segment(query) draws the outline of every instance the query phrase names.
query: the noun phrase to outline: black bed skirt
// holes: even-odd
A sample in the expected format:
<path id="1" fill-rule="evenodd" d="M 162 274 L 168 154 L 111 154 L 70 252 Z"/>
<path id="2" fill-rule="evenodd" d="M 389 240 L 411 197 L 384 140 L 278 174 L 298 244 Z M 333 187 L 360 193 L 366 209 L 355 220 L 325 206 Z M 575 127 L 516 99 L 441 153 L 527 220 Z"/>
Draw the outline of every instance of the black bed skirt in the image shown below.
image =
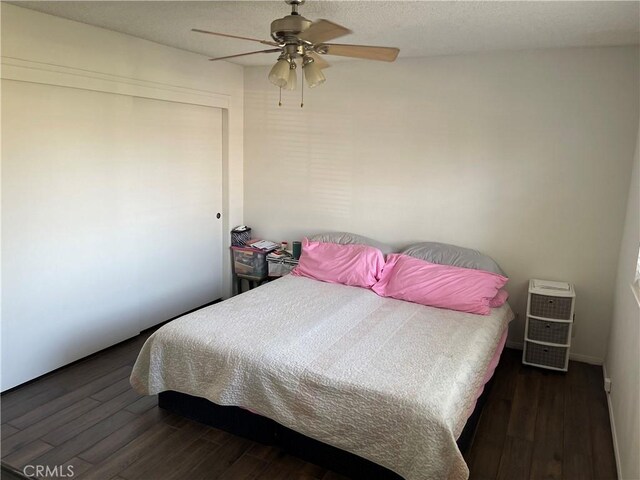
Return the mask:
<path id="1" fill-rule="evenodd" d="M 276 446 L 289 453 L 300 458 L 354 479 L 371 480 L 402 480 L 401 476 L 383 467 L 356 455 L 326 444 L 296 432 L 270 419 L 235 406 L 221 406 L 203 398 L 173 391 L 167 391 L 159 393 L 159 407 L 191 419 L 264 444 Z M 471 445 L 477 424 L 493 381 L 490 381 L 486 386 L 457 443 L 463 455 Z"/>

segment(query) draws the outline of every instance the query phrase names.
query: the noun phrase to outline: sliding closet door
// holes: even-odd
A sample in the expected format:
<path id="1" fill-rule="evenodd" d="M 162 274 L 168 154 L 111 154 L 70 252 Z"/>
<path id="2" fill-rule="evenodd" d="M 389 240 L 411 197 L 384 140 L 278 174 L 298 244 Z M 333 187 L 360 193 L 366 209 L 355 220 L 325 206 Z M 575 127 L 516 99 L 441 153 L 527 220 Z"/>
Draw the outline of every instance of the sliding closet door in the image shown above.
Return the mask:
<path id="1" fill-rule="evenodd" d="M 141 304 L 139 326 L 144 329 L 157 323 L 159 318 L 167 319 L 222 296 L 221 229 L 222 221 L 216 218 L 222 207 L 222 114 L 220 109 L 138 98 L 134 98 L 130 128 L 135 132 L 136 154 L 139 167 L 138 184 L 135 188 L 136 228 L 138 294 Z"/>
<path id="2" fill-rule="evenodd" d="M 140 330 L 221 297 L 221 220 L 215 217 L 221 210 L 222 119 L 220 109 L 54 86 L 2 80 L 2 390 L 9 388 L 138 333 Z"/>

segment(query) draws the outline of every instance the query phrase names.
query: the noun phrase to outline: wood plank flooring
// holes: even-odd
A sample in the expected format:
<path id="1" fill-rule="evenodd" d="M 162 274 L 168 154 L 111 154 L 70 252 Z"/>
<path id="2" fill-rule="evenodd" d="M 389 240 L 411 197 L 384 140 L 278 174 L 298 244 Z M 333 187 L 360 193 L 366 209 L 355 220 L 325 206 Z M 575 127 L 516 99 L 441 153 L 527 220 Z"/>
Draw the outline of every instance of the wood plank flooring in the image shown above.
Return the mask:
<path id="1" fill-rule="evenodd" d="M 606 396 L 603 387 L 602 367 L 571 361 L 568 373 L 548 371 L 521 365 L 521 351 L 505 349 L 496 373 L 495 383 L 484 410 L 471 448 L 466 457 L 472 479 L 527 479 L 604 480 L 617 478 Z"/>
<path id="2" fill-rule="evenodd" d="M 156 397 L 140 397 L 129 387 L 128 378 L 137 354 L 148 334 L 147 333 L 2 395 L 2 460 L 18 470 L 27 465 L 63 466 L 58 472 L 68 472 L 67 467 L 73 468 L 75 480 L 124 480 L 239 479 L 272 480 L 279 479 L 338 480 L 347 478 L 279 451 L 158 409 Z M 602 369 L 573 361 L 568 374 L 555 373 L 521 366 L 519 351 L 505 350 L 472 446 L 466 456 L 472 479 L 539 479 L 596 480 L 617 478 L 606 401 L 602 385 Z"/>

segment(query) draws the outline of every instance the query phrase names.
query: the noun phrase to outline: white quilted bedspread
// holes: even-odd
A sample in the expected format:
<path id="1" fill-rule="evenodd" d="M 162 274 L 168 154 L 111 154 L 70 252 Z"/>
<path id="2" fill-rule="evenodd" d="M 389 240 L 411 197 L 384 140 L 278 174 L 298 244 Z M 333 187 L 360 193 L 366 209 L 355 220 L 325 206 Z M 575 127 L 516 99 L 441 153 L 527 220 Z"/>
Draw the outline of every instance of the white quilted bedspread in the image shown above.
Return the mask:
<path id="1" fill-rule="evenodd" d="M 131 383 L 140 393 L 151 394 L 172 390 L 206 398 L 218 404 L 240 406 L 261 414 L 303 434 L 364 457 L 396 472 L 408 480 L 468 478 L 468 469 L 456 444 L 496 346 L 513 313 L 507 304 L 486 316 L 449 311 L 381 297 L 366 289 L 326 283 L 300 277 L 286 276 L 269 284 L 182 317 L 162 327 L 149 338 L 140 353 L 131 376 Z"/>

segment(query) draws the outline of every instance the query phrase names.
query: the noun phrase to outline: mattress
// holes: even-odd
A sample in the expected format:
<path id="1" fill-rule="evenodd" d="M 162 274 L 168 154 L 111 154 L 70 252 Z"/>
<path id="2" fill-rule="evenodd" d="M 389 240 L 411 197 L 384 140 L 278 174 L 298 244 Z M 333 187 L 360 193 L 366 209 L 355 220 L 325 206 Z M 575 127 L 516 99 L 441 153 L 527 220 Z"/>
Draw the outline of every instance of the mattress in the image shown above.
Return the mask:
<path id="1" fill-rule="evenodd" d="M 140 393 L 151 394 L 172 390 L 204 398 L 221 405 L 232 405 L 250 409 L 300 433 L 368 459 L 394 471 L 408 480 L 468 478 L 468 470 L 456 442 L 472 409 L 505 329 L 513 314 L 507 303 L 484 316 L 430 307 L 378 296 L 370 290 L 321 282 L 301 277 L 287 276 L 261 287 L 185 316 L 166 325 L 150 336 L 140 353 L 131 375 L 131 383 Z"/>

